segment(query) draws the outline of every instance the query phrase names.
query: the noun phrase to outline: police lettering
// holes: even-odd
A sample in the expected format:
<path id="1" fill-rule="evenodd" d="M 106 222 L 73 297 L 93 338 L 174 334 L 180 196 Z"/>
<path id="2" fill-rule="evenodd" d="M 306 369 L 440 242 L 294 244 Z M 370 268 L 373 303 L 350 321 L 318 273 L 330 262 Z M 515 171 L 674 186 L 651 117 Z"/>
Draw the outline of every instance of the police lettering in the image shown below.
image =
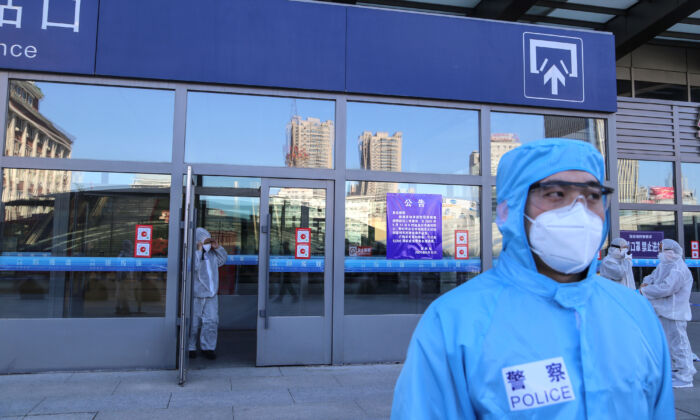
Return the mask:
<path id="1" fill-rule="evenodd" d="M 557 387 L 546 390 L 529 393 L 523 393 L 522 396 L 515 395 L 510 397 L 511 409 L 527 407 L 527 408 L 547 405 L 555 402 L 569 400 L 573 399 L 572 393 L 569 385 L 564 385 L 566 386 Z"/>

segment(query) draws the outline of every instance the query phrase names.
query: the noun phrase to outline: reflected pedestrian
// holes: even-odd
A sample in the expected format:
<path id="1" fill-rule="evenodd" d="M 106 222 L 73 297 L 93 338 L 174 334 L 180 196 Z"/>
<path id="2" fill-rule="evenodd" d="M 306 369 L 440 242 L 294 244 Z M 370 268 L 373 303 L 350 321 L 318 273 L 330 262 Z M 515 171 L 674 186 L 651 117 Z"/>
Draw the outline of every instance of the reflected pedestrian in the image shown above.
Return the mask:
<path id="1" fill-rule="evenodd" d="M 600 270 L 600 275 L 623 285 L 633 290 L 636 289 L 632 266 L 632 257 L 628 250 L 628 244 L 626 240 L 622 238 L 616 238 L 611 243 L 608 249 L 608 253 L 601 263 Z"/>
<path id="2" fill-rule="evenodd" d="M 693 377 L 696 372 L 693 362 L 693 356 L 686 330 L 687 322 L 691 320 L 690 296 L 693 281 L 691 273 L 683 259 L 683 250 L 677 242 L 670 239 L 664 239 L 661 243 L 659 255 L 659 264 L 651 274 L 645 277 L 643 283 L 640 287 L 640 292 L 648 298 L 657 313 L 665 332 L 670 352 L 672 365 L 672 380 L 674 388 L 680 388 L 693 387 Z"/>
<path id="3" fill-rule="evenodd" d="M 134 279 L 135 275 L 134 271 L 118 271 L 117 276 L 115 295 L 116 304 L 115 313 L 118 315 L 129 315 L 131 311 L 129 302 L 133 300 L 134 284 Z M 119 258 L 124 258 L 133 257 L 134 249 L 133 243 L 129 240 L 123 240 L 121 249 L 118 255 Z"/>

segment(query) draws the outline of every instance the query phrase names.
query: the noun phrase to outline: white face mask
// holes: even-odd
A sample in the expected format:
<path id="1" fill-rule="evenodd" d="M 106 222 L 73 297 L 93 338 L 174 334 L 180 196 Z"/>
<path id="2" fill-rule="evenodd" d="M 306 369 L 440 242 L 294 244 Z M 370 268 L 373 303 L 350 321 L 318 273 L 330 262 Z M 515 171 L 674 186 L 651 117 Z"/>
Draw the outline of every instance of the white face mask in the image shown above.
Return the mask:
<path id="1" fill-rule="evenodd" d="M 529 233 L 530 248 L 552 269 L 565 274 L 580 273 L 588 267 L 596 255 L 601 243 L 603 234 L 603 222 L 600 217 L 585 207 L 580 201 L 576 201 L 574 204 L 545 212 L 541 214 L 534 220 L 526 215 L 525 217 L 532 222 Z"/>
<path id="2" fill-rule="evenodd" d="M 662 262 L 672 262 L 674 258 L 674 252 L 670 250 L 665 251 L 661 252 L 658 255 L 659 260 Z"/>
<path id="3" fill-rule="evenodd" d="M 210 248 L 211 250 L 211 244 L 209 243 L 205 243 L 207 244 L 203 244 L 204 253 L 205 252 L 209 252 Z"/>

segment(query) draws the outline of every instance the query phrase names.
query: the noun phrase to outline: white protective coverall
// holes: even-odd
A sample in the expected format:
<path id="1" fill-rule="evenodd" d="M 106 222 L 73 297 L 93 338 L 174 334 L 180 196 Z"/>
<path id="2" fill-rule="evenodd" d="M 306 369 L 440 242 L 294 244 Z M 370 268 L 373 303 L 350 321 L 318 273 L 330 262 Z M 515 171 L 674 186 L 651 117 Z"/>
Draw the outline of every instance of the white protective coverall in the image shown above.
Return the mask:
<path id="1" fill-rule="evenodd" d="M 188 350 L 193 351 L 197 350 L 197 340 L 198 332 L 201 326 L 201 333 L 199 334 L 200 346 L 202 350 L 215 350 L 217 341 L 218 323 L 218 289 L 219 285 L 218 270 L 226 262 L 227 254 L 222 245 L 215 249 L 213 247 L 207 252 L 202 249 L 197 249 L 195 253 L 193 286 L 192 317 L 189 339 Z M 199 227 L 195 231 L 196 243 L 201 243 L 206 239 L 212 237 L 206 229 Z"/>
<path id="2" fill-rule="evenodd" d="M 669 239 L 663 239 L 659 265 L 651 274 L 645 277 L 643 281 L 647 286 L 640 288 L 641 293 L 648 298 L 658 315 L 665 332 L 672 362 L 672 374 L 673 386 L 684 387 L 692 386 L 693 377 L 696 372 L 693 362 L 693 356 L 686 330 L 687 322 L 691 320 L 690 295 L 693 281 L 692 276 L 683 258 L 683 250 L 677 242 Z"/>
<path id="3" fill-rule="evenodd" d="M 600 267 L 600 275 L 623 285 L 634 290 L 636 289 L 632 267 L 632 257 L 628 252 L 624 252 L 622 248 L 628 249 L 628 244 L 626 240 L 622 238 L 616 238 L 611 243 L 611 245 L 608 249 L 608 254 L 602 261 Z"/>
<path id="4" fill-rule="evenodd" d="M 497 265 L 436 299 L 424 313 L 414 332 L 403 368 L 394 391 L 392 419 L 458 419 L 462 420 L 529 419 L 668 419 L 674 416 L 674 398 L 671 386 L 671 366 L 663 330 L 651 305 L 642 295 L 596 275 L 597 259 L 593 260 L 582 280 L 571 283 L 560 283 L 538 272 L 525 229 L 524 214 L 528 191 L 532 184 L 560 171 L 577 170 L 589 172 L 601 183 L 604 179 L 604 162 L 600 153 L 588 143 L 576 140 L 548 139 L 525 144 L 503 155 L 497 173 L 498 225 L 503 235 L 503 248 Z"/>

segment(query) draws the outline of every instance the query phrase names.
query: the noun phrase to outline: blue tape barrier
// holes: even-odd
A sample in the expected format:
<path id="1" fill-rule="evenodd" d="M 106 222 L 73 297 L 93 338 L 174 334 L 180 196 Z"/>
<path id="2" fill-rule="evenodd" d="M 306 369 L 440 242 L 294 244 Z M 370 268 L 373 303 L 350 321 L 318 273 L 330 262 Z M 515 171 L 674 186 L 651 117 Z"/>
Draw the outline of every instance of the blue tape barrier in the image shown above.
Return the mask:
<path id="1" fill-rule="evenodd" d="M 0 256 L 0 271 L 76 271 L 128 272 L 132 271 L 145 272 L 167 272 L 167 258 L 144 258 L 94 257 L 54 257 L 40 253 L 31 256 L 24 253 L 16 256 L 6 255 Z M 478 273 L 481 269 L 481 259 L 457 260 L 452 259 L 432 260 L 387 260 L 382 257 L 345 257 L 345 271 L 355 273 L 386 272 L 463 272 Z M 306 259 L 296 259 L 288 257 L 272 256 L 270 260 L 270 272 L 324 272 L 325 260 L 321 257 Z M 258 265 L 258 255 L 229 255 L 225 264 L 234 266 L 245 265 L 253 266 Z"/>
<path id="2" fill-rule="evenodd" d="M 0 271 L 79 271 L 128 272 L 138 271 L 143 272 L 162 272 L 167 271 L 167 258 L 144 258 L 94 257 L 62 257 L 40 256 L 0 256 Z"/>
<path id="3" fill-rule="evenodd" d="M 651 267 L 653 268 L 659 265 L 659 259 L 632 259 L 633 267 Z M 700 267 L 700 259 L 685 259 L 686 264 L 690 268 L 696 268 Z"/>

